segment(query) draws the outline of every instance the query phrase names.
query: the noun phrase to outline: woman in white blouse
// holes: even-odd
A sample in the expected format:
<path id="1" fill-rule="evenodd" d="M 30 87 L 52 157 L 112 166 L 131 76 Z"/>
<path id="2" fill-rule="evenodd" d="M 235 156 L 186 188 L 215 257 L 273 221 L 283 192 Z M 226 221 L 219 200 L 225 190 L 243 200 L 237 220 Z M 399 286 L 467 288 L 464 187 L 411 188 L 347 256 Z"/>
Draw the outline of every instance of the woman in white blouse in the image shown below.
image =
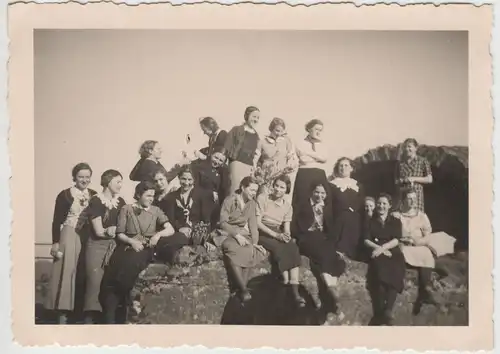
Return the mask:
<path id="1" fill-rule="evenodd" d="M 327 185 L 327 178 L 325 170 L 328 159 L 328 153 L 327 149 L 322 143 L 320 136 L 324 126 L 323 122 L 317 119 L 313 119 L 306 124 L 305 128 L 308 133 L 307 137 L 297 145 L 296 149 L 299 162 L 299 167 L 295 182 L 292 202 L 293 206 L 302 203 L 310 198 L 310 192 L 312 184 L 322 184 Z"/>

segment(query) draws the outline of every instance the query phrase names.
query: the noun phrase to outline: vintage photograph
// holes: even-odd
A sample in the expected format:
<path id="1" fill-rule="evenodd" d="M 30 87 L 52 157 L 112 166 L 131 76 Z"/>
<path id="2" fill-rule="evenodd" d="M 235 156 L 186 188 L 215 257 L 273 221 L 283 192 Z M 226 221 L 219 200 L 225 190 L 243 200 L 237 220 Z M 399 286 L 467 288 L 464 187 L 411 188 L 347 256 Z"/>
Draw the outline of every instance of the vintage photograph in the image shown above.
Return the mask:
<path id="1" fill-rule="evenodd" d="M 469 175 L 468 76 L 469 40 L 468 31 L 213 30 L 107 30 L 35 29 L 33 35 L 34 80 L 35 242 L 35 324 L 202 324 L 373 326 L 465 326 L 469 325 Z"/>

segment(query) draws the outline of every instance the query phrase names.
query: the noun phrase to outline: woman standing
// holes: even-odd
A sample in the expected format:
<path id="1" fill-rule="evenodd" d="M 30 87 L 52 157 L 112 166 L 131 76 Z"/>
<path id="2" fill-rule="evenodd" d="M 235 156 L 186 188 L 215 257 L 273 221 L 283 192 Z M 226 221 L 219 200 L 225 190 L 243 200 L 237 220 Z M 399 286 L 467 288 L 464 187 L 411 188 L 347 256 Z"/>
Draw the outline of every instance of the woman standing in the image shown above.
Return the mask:
<path id="1" fill-rule="evenodd" d="M 412 138 L 408 138 L 403 143 L 403 152 L 401 160 L 399 160 L 396 166 L 396 185 L 399 190 L 401 201 L 401 195 L 404 190 L 409 188 L 414 189 L 417 195 L 417 208 L 422 211 L 424 211 L 424 192 L 423 185 L 432 183 L 433 180 L 431 168 L 428 160 L 424 157 L 417 155 L 418 144 L 416 140 Z"/>
<path id="2" fill-rule="evenodd" d="M 228 133 L 224 130 L 221 130 L 217 122 L 214 118 L 210 117 L 205 117 L 200 120 L 200 126 L 205 135 L 209 137 L 208 145 L 209 146 L 195 153 L 195 154 L 199 159 L 204 160 L 208 159 L 209 160 L 214 152 L 224 147 Z"/>
<path id="3" fill-rule="evenodd" d="M 327 177 L 325 171 L 328 158 L 328 152 L 326 147 L 322 143 L 320 137 L 324 126 L 322 121 L 317 119 L 313 119 L 306 124 L 305 128 L 308 133 L 307 137 L 299 144 L 296 149 L 299 161 L 299 167 L 295 182 L 292 204 L 297 205 L 301 204 L 310 199 L 311 186 L 321 184 L 327 185 Z"/>
<path id="4" fill-rule="evenodd" d="M 348 157 L 342 157 L 335 163 L 333 174 L 334 178 L 330 181 L 332 204 L 334 223 L 334 236 L 338 241 L 337 250 L 344 255 L 350 258 L 355 257 L 358 250 L 362 223 L 363 203 L 364 201 L 362 188 L 356 180 L 350 177 L 353 170 L 353 163 Z"/>
<path id="5" fill-rule="evenodd" d="M 224 261 L 228 275 L 228 280 L 231 293 L 236 293 L 242 302 L 246 302 L 251 299 L 251 295 L 247 288 L 247 283 L 250 269 L 264 260 L 267 256 L 267 252 L 262 246 L 258 244 L 259 236 L 256 213 L 256 203 L 254 199 L 258 189 L 258 185 L 252 179 L 249 175 L 241 179 L 240 188 L 224 200 L 221 211 L 220 222 L 222 230 L 226 232 L 228 236 L 222 244 L 222 249 L 224 257 Z"/>
<path id="6" fill-rule="evenodd" d="M 269 194 L 261 194 L 257 200 L 257 224 L 260 231 L 259 238 L 259 243 L 267 250 L 271 253 L 271 256 L 275 261 L 282 276 L 284 285 L 290 286 L 295 301 L 298 307 L 305 307 L 305 300 L 299 295 L 299 268 L 301 264 L 301 258 L 299 250 L 296 244 L 292 240 L 291 235 L 290 224 L 292 220 L 293 213 L 292 204 L 283 197 L 290 192 L 291 184 L 289 176 L 283 175 L 274 180 L 272 192 Z"/>
<path id="7" fill-rule="evenodd" d="M 67 324 L 68 314 L 76 309 L 77 298 L 84 290 L 79 288 L 83 265 L 81 252 L 85 245 L 88 234 L 88 221 L 85 214 L 85 210 L 88 206 L 90 198 L 97 193 L 88 188 L 91 181 L 92 169 L 87 163 L 80 163 L 72 168 L 73 186 L 60 192 L 56 199 L 52 227 L 52 240 L 53 244 L 50 253 L 54 257 L 47 308 L 58 311 L 58 323 Z"/>
<path id="8" fill-rule="evenodd" d="M 405 261 L 402 253 L 399 247 L 399 241 L 401 238 L 401 221 L 389 214 L 392 203 L 392 198 L 386 194 L 381 194 L 377 201 L 376 214 L 369 220 L 366 234 L 365 245 L 372 249 L 371 258 L 369 262 L 367 278 L 368 283 L 371 289 L 374 312 L 374 317 L 371 324 L 392 325 L 393 317 L 392 310 L 398 294 L 403 290 L 403 284 L 405 273 Z"/>
<path id="9" fill-rule="evenodd" d="M 297 206 L 294 212 L 292 234 L 296 239 L 301 254 L 309 258 L 312 267 L 315 267 L 319 272 L 332 302 L 332 306 L 331 311 L 335 314 L 338 310 L 338 292 L 337 287 L 338 277 L 344 273 L 345 269 L 345 263 L 342 258 L 338 253 L 336 247 L 337 241 L 333 232 L 333 224 L 331 204 L 327 199 L 327 184 L 318 183 L 314 183 L 309 194 L 309 198 Z"/>
<path id="10" fill-rule="evenodd" d="M 162 149 L 158 141 L 150 140 L 146 140 L 141 146 L 139 150 L 140 157 L 141 157 L 132 170 L 129 177 L 133 181 L 139 182 L 144 181 L 152 181 L 153 177 L 157 170 L 163 168 L 160 161 L 162 154 Z"/>
<path id="11" fill-rule="evenodd" d="M 260 118 L 260 112 L 257 107 L 251 106 L 246 108 L 244 115 L 244 124 L 232 128 L 228 134 L 225 144 L 225 149 L 229 164 L 230 192 L 231 193 L 238 189 L 243 178 L 251 175 L 259 157 L 257 150 L 259 142 L 259 137 L 256 128 Z"/>
<path id="12" fill-rule="evenodd" d="M 102 307 L 99 297 L 104 270 L 106 254 L 115 244 L 116 229 L 119 211 L 126 203 L 119 195 L 122 184 L 122 176 L 120 172 L 111 169 L 104 172 L 101 177 L 102 192 L 91 198 L 88 209 L 88 215 L 91 225 L 91 233 L 87 244 L 86 259 L 86 285 L 84 307 L 85 315 L 85 323 L 90 324 L 100 322 L 102 313 Z"/>
<path id="13" fill-rule="evenodd" d="M 116 323 L 116 312 L 119 306 L 128 303 L 131 292 L 141 271 L 145 269 L 156 252 L 161 258 L 164 252 L 169 250 L 169 238 L 173 236 L 175 232 L 166 215 L 157 207 L 152 205 L 155 193 L 154 185 L 150 182 L 141 182 L 136 186 L 134 198 L 136 203 L 123 206 L 120 211 L 116 230 L 117 246 L 111 256 L 103 278 L 102 296 L 105 312 L 105 321 L 109 324 Z"/>
<path id="14" fill-rule="evenodd" d="M 260 180 L 262 192 L 269 193 L 275 178 L 281 175 L 290 175 L 298 169 L 299 162 L 297 157 L 296 152 L 291 140 L 286 135 L 286 126 L 284 121 L 280 118 L 274 118 L 269 125 L 269 130 L 270 134 L 260 141 L 258 148 L 258 154 L 260 157 L 255 174 Z"/>

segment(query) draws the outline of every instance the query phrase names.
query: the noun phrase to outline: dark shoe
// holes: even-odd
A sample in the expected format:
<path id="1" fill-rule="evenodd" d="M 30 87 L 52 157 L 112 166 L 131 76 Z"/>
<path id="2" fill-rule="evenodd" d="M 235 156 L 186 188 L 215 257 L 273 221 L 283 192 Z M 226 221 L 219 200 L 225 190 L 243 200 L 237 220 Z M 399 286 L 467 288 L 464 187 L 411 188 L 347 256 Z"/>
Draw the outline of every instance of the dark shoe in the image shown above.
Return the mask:
<path id="1" fill-rule="evenodd" d="M 392 311 L 388 310 L 386 310 L 385 312 L 384 310 L 383 321 L 383 325 L 389 326 L 393 326 L 394 318 Z"/>
<path id="2" fill-rule="evenodd" d="M 252 299 L 250 292 L 246 289 L 239 292 L 238 291 L 238 296 L 241 302 L 244 304 L 248 302 Z"/>

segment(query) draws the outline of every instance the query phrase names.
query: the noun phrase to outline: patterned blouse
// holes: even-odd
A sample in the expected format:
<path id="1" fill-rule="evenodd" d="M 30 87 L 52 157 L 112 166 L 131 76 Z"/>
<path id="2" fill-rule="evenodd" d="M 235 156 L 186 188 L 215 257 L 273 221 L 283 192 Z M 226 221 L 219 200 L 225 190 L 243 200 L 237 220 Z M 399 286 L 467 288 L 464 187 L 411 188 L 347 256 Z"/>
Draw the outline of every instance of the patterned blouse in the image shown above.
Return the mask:
<path id="1" fill-rule="evenodd" d="M 309 227 L 309 231 L 323 231 L 324 211 L 325 204 L 324 202 L 320 202 L 316 203 L 315 202 L 311 200 L 311 205 L 313 210 L 314 216 L 314 221 L 310 228 Z"/>
<path id="2" fill-rule="evenodd" d="M 397 162 L 396 169 L 396 180 L 404 179 L 410 177 L 424 177 L 432 175 L 431 167 L 429 161 L 425 157 L 417 156 L 409 161 L 402 160 Z M 416 191 L 417 197 L 417 206 L 419 210 L 424 211 L 424 194 L 423 185 L 419 183 L 415 183 L 413 186 L 409 183 L 406 182 L 402 183 L 398 183 L 400 191 L 405 189 L 412 188 Z"/>

